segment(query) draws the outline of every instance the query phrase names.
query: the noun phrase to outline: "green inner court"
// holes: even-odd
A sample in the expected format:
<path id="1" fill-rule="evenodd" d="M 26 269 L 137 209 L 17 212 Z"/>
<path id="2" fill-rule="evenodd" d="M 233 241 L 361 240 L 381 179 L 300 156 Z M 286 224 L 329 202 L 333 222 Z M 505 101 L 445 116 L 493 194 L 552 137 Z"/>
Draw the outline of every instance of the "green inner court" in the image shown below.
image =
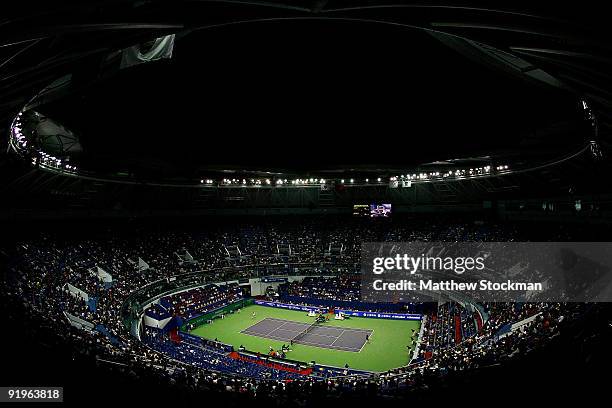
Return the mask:
<path id="1" fill-rule="evenodd" d="M 355 369 L 379 372 L 384 371 L 405 365 L 409 362 L 409 351 L 415 346 L 411 344 L 411 338 L 412 328 L 419 332 L 420 326 L 420 321 L 352 317 L 345 320 L 337 320 L 331 319 L 322 325 L 344 328 L 368 329 L 373 331 L 369 342 L 358 352 L 341 351 L 300 344 L 294 344 L 291 351 L 286 354 L 288 359 L 307 362 L 314 361 L 319 364 L 342 367 L 346 364 Z M 266 318 L 274 318 L 306 323 L 314 323 L 314 317 L 309 317 L 306 312 L 255 305 L 251 305 L 238 312 L 228 314 L 222 319 L 214 319 L 213 323 L 201 325 L 190 332 L 191 334 L 233 345 L 236 350 L 242 344 L 248 351 L 267 353 L 271 347 L 279 351 L 283 342 L 241 333 L 245 329 Z"/>

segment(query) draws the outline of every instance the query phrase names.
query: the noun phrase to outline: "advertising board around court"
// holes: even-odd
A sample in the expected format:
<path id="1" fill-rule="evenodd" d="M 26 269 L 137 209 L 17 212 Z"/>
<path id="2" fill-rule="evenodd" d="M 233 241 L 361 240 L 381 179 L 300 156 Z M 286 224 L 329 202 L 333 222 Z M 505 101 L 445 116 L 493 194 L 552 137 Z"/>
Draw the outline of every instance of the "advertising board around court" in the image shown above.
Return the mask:
<path id="1" fill-rule="evenodd" d="M 405 320 L 421 320 L 422 316 L 419 314 L 413 314 L 391 313 L 380 312 L 359 311 L 343 309 L 334 309 L 336 313 L 342 313 L 349 316 L 354 317 L 377 318 L 382 319 Z M 255 300 L 254 304 L 265 306 L 293 310 L 303 311 L 307 312 L 320 310 L 325 308 L 312 306 L 288 304 L 284 303 L 260 300 Z"/>
<path id="2" fill-rule="evenodd" d="M 187 321 L 181 324 L 181 330 L 186 331 L 187 329 L 187 324 L 191 324 L 195 327 L 202 325 L 208 321 L 223 315 L 248 306 L 254 303 L 251 299 L 242 299 L 235 302 L 212 310 L 212 311 L 195 316 Z"/>

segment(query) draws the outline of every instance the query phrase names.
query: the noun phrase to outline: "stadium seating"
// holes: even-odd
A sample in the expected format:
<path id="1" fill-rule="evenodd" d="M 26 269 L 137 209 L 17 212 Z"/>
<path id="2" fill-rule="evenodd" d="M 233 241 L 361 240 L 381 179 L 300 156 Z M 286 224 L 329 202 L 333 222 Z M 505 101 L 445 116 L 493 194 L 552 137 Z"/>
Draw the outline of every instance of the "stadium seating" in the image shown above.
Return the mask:
<path id="1" fill-rule="evenodd" d="M 277 271 L 286 275 L 311 271 L 315 276 L 280 286 L 279 291 L 284 301 L 323 305 L 327 303 L 360 306 L 359 267 L 361 242 L 384 240 L 462 241 L 467 240 L 556 240 L 556 231 L 526 227 L 522 229 L 485 223 L 472 224 L 461 221 L 436 222 L 397 218 L 391 223 L 378 223 L 339 217 L 330 219 L 313 217 L 290 222 L 281 218 L 263 223 L 251 220 L 240 223 L 214 225 L 204 231 L 175 231 L 128 234 L 119 237 L 100 235 L 78 240 L 58 234 L 41 236 L 18 244 L 12 251 L 10 286 L 10 296 L 27 304 L 33 319 L 38 319 L 67 344 L 103 359 L 127 365 L 142 376 L 154 371 L 163 376 L 170 376 L 176 381 L 186 381 L 185 372 L 211 386 L 226 384 L 232 392 L 237 389 L 267 389 L 269 383 L 280 384 L 282 389 L 309 387 L 321 380 L 321 376 L 306 378 L 302 375 L 230 358 L 225 350 L 198 345 L 188 341 L 174 342 L 164 333 L 146 329 L 140 341 L 133 337 L 122 319 L 122 306 L 132 293 L 152 282 L 168 282 L 175 277 L 193 271 L 208 271 L 205 279 L 211 282 L 248 277 L 255 271 Z M 374 381 L 378 394 L 389 395 L 418 387 L 422 374 L 433 370 L 437 373 L 460 371 L 501 361 L 516 353 L 517 348 L 532 349 L 546 343 L 554 334 L 565 316 L 579 314 L 581 305 L 541 304 L 508 304 L 498 303 L 473 305 L 454 302 L 445 302 L 421 309 L 426 315 L 419 351 L 410 364 L 384 373 Z M 196 288 L 165 297 L 146 313 L 157 318 L 175 316 L 189 318 L 240 298 L 240 288 L 201 284 L 204 279 L 195 274 L 192 283 Z M 363 374 L 347 373 L 347 377 L 331 372 L 319 387 L 332 394 L 358 389 L 371 382 Z M 64 312 L 90 324 L 95 330 L 73 327 Z M 108 285 L 91 271 L 98 266 L 112 276 L 112 285 Z M 186 250 L 196 262 L 182 262 L 176 254 Z M 519 329 L 511 331 L 512 324 L 533 317 Z M 142 258 L 150 268 L 138 268 L 134 258 Z"/>

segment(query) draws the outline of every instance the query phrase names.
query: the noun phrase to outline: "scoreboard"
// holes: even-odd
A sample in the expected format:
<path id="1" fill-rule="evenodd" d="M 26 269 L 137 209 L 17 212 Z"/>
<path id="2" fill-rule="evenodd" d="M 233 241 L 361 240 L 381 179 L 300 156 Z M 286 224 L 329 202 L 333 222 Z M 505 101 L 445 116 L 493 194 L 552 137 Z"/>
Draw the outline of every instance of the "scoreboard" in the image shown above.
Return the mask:
<path id="1" fill-rule="evenodd" d="M 382 204 L 374 203 L 372 204 L 357 204 L 353 205 L 353 215 L 357 217 L 377 218 L 382 217 L 390 217 L 392 212 L 392 204 Z"/>
<path id="2" fill-rule="evenodd" d="M 366 204 L 355 204 L 353 207 L 353 215 L 359 217 L 369 217 L 370 215 L 370 205 Z"/>

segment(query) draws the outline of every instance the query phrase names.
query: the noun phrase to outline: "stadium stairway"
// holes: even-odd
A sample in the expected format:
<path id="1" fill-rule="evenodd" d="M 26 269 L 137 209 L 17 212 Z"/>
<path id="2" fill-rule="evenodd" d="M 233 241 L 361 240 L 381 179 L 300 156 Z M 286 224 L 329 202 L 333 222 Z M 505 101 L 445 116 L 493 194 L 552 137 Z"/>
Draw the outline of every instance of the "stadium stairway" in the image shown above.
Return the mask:
<path id="1" fill-rule="evenodd" d="M 100 324 L 96 325 L 95 330 L 104 335 L 110 340 L 112 344 L 117 346 L 121 344 L 121 343 L 117 338 L 110 334 L 110 333 L 106 328 L 106 327 Z"/>
<path id="2" fill-rule="evenodd" d="M 325 189 L 319 191 L 319 205 L 322 207 L 331 207 L 335 205 L 335 199 L 334 192 L 331 190 Z"/>
<path id="3" fill-rule="evenodd" d="M 479 334 L 482 330 L 483 326 L 483 322 L 482 318 L 479 313 L 475 312 L 474 311 L 474 316 L 476 323 L 477 331 Z"/>
<path id="4" fill-rule="evenodd" d="M 454 315 L 455 333 L 455 343 L 458 344 L 461 342 L 462 338 L 462 331 L 461 318 L 459 314 Z"/>
<path id="5" fill-rule="evenodd" d="M 97 308 L 97 298 L 92 296 L 93 297 L 89 297 L 89 299 L 87 302 L 88 308 L 91 312 L 95 313 Z"/>
<path id="6" fill-rule="evenodd" d="M 182 341 L 178 332 L 178 328 L 174 328 L 168 332 L 170 340 L 175 343 L 179 343 Z"/>

